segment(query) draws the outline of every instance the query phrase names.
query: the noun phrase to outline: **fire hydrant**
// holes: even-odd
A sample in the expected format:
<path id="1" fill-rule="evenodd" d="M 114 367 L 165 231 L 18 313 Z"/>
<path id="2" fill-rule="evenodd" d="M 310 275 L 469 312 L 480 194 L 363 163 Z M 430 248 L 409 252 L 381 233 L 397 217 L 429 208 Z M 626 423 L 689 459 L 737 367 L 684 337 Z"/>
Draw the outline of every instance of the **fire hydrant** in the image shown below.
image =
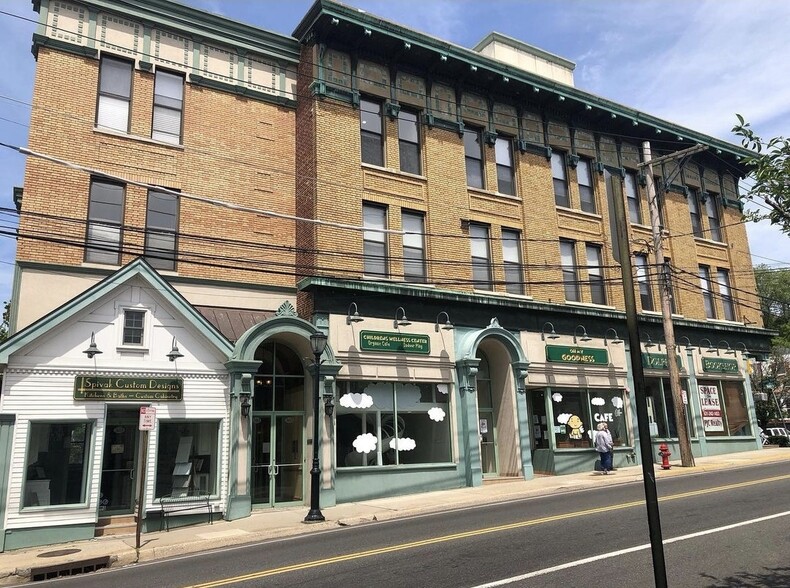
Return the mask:
<path id="1" fill-rule="evenodd" d="M 659 450 L 658 454 L 662 459 L 661 467 L 666 470 L 670 469 L 671 466 L 669 462 L 669 457 L 671 454 L 666 443 L 661 443 L 659 446 Z"/>

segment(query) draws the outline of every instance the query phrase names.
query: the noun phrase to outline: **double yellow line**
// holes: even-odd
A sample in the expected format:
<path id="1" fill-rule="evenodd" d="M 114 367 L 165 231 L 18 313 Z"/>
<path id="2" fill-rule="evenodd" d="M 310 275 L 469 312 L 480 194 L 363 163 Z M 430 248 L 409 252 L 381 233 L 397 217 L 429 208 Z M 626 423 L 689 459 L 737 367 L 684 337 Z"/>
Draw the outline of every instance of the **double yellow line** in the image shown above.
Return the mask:
<path id="1" fill-rule="evenodd" d="M 265 578 L 271 576 L 365 558 L 478 536 L 580 517 L 641 506 L 645 504 L 644 500 L 630 502 L 578 511 L 508 524 L 451 534 L 433 538 L 331 557 L 237 576 L 185 587 L 186 588 L 215 588 L 241 582 Z M 718 492 L 789 479 L 790 474 L 681 493 L 660 498 L 659 503 L 710 493 Z"/>

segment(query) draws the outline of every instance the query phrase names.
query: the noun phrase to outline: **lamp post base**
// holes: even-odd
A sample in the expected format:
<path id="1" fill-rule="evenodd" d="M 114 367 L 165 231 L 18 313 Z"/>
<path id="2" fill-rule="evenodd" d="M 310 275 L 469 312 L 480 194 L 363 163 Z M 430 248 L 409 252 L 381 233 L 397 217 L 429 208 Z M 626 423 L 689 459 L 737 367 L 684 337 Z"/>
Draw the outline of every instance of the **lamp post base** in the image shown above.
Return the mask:
<path id="1" fill-rule="evenodd" d="M 308 513 L 304 520 L 305 523 L 321 522 L 325 521 L 325 518 L 319 509 L 311 509 Z"/>

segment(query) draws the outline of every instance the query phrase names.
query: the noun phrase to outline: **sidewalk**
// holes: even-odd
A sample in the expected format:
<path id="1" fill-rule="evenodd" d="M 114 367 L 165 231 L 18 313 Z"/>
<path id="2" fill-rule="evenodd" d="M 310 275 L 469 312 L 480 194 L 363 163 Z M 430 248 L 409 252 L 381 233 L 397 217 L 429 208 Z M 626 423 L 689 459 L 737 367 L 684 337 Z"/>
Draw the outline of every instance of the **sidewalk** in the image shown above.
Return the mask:
<path id="1" fill-rule="evenodd" d="M 308 533 L 338 526 L 347 526 L 445 510 L 450 506 L 456 508 L 630 482 L 642 480 L 642 467 L 638 465 L 618 469 L 613 476 L 603 476 L 595 472 L 555 476 L 538 476 L 528 481 L 519 480 L 487 483 L 480 487 L 464 488 L 342 504 L 321 509 L 327 521 L 320 523 L 304 524 L 307 506 L 257 511 L 249 517 L 233 521 L 215 521 L 213 525 L 197 525 L 160 532 L 145 533 L 141 538 L 142 546 L 137 554 L 134 535 L 102 537 L 91 540 L 11 551 L 0 554 L 0 586 L 11 586 L 29 581 L 32 569 L 79 562 L 109 556 L 111 568 L 173 556 L 269 539 Z M 764 449 L 727 455 L 695 458 L 695 468 L 681 468 L 679 460 L 672 461 L 672 470 L 663 470 L 655 464 L 656 478 L 690 474 L 721 469 L 784 461 L 790 464 L 790 448 L 769 447 Z M 52 553 L 65 550 L 70 552 L 60 555 Z"/>

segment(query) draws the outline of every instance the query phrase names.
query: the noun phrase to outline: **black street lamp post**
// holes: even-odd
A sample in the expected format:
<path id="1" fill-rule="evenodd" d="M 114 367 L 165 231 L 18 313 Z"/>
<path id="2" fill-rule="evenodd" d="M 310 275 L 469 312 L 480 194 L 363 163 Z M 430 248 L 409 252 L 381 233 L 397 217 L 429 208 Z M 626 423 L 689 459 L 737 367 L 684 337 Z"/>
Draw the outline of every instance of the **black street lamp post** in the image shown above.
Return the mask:
<path id="1" fill-rule="evenodd" d="M 327 342 L 327 335 L 321 332 L 315 332 L 310 337 L 311 348 L 314 355 L 314 372 L 313 381 L 314 385 L 313 402 L 313 454 L 312 467 L 310 471 L 311 477 L 311 496 L 310 509 L 303 522 L 318 522 L 326 520 L 320 509 L 320 495 L 319 438 L 319 397 L 320 359 L 325 349 Z"/>

